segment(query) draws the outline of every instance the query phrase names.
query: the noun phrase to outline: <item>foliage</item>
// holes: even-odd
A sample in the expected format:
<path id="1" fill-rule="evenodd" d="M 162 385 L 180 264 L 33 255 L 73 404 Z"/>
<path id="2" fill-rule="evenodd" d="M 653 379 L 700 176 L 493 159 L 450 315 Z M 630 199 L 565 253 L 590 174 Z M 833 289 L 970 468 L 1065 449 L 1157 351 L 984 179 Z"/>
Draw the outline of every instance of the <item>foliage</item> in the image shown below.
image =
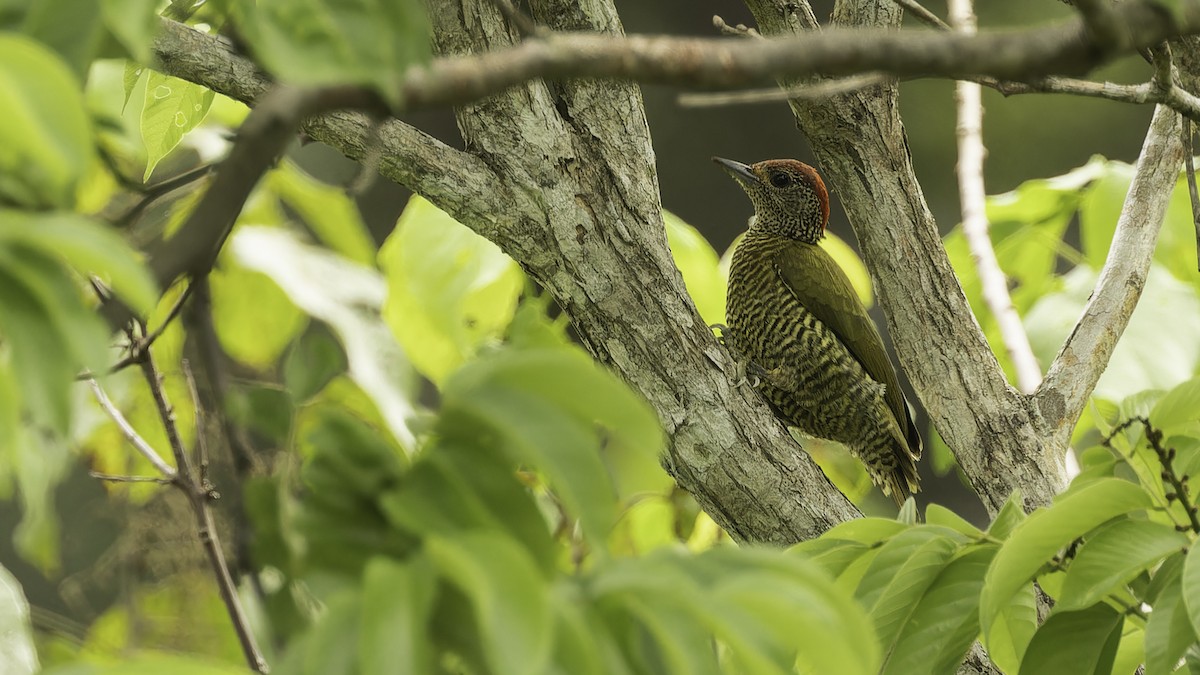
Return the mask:
<path id="1" fill-rule="evenodd" d="M 157 289 L 135 247 L 171 233 L 195 205 L 202 179 L 139 218 L 129 206 L 151 176 L 175 176 L 212 156 L 211 146 L 245 111 L 213 92 L 148 69 L 160 2 L 44 0 L 0 9 L 0 80 L 8 114 L 0 138 L 0 492 L 21 507 L 14 540 L 22 559 L 0 569 L 0 660 L 6 672 L 97 673 L 242 673 L 236 639 L 186 518 L 171 519 L 169 487 L 110 483 L 100 497 L 132 522 L 148 514 L 154 525 L 128 531 L 104 556 L 123 576 L 113 585 L 94 555 L 90 577 L 72 566 L 63 531 L 87 520 L 81 510 L 56 515 L 63 485 L 82 470 L 141 475 L 150 470 L 75 380 L 89 370 L 153 447 L 168 447 L 149 393 L 135 372 L 104 373 L 121 356 L 94 300 L 93 282 L 163 331 L 153 345 L 184 442 L 213 444 L 223 530 L 239 534 L 233 557 L 253 629 L 281 673 L 952 673 L 977 638 L 1004 672 L 1165 673 L 1200 669 L 1200 527 L 1188 481 L 1200 467 L 1200 318 L 1185 190 L 1176 190 L 1146 294 L 1076 436 L 1083 471 L 1053 505 L 1027 515 L 1017 494 L 984 530 L 934 503 L 919 523 L 911 506 L 896 520 L 865 517 L 785 551 L 733 544 L 657 464 L 664 442 L 655 414 L 632 391 L 571 344 L 564 320 L 501 251 L 426 201 L 414 198 L 378 247 L 351 198 L 284 160 L 258 186 L 208 282 L 219 366 L 230 374 L 222 420 L 195 417 L 183 357 L 199 362 L 202 330 L 171 315 L 183 288 Z M 1109 245 L 1131 169 L 1097 158 L 1065 176 L 1028 182 L 989 201 L 993 241 L 1040 359 L 1047 364 L 1086 300 Z M 235 16 L 244 45 L 271 74 L 296 85 L 359 82 L 398 102 L 397 74 L 429 57 L 420 2 L 169 2 L 163 14 L 209 27 Z M 704 321 L 722 322 L 727 261 L 681 219 L 664 213 L 667 241 Z M 858 500 L 870 486 L 858 464 L 828 446 L 805 442 L 833 479 Z M 945 243 L 989 340 L 1000 345 L 959 232 Z M 39 574 L 97 605 L 62 622 L 40 607 Z M 870 305 L 870 277 L 848 244 L 831 235 L 825 242 Z M 222 421 L 253 452 L 247 467 L 228 467 Z M 1055 602 L 1039 623 L 1038 587 Z"/>

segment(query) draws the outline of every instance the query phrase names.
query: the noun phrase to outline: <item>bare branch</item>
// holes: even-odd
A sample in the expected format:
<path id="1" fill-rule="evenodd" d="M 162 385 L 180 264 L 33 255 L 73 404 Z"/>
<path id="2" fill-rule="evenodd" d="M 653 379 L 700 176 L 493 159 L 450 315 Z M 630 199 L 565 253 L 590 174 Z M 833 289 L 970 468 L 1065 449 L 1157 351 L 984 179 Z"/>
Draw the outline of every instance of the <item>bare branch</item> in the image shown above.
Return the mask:
<path id="1" fill-rule="evenodd" d="M 775 88 L 736 92 L 680 94 L 676 100 L 679 105 L 687 107 L 706 107 L 783 101 L 791 99 L 820 99 L 851 92 L 890 81 L 892 76 L 877 73 L 866 73 L 859 75 L 784 88 Z"/>
<path id="2" fill-rule="evenodd" d="M 167 479 L 174 480 L 177 471 L 167 463 L 160 454 L 141 437 L 119 410 L 112 402 L 94 378 L 88 377 L 87 381 L 95 398 L 105 412 L 114 422 L 131 445 L 144 457 Z"/>
<path id="3" fill-rule="evenodd" d="M 1049 369 L 1043 382 L 1034 395 L 1036 405 L 1045 421 L 1053 425 L 1052 434 L 1063 448 L 1087 400 L 1104 370 L 1141 294 L 1170 196 L 1184 158 L 1179 114 L 1164 106 L 1157 106 L 1136 166 L 1136 172 L 1121 212 L 1109 254 L 1093 292 L 1079 320 Z"/>
<path id="4" fill-rule="evenodd" d="M 745 26 L 744 24 L 738 24 L 732 27 L 726 23 L 723 18 L 718 15 L 714 15 L 712 19 L 713 25 L 721 34 L 731 36 L 740 37 L 763 38 L 754 28 Z"/>
<path id="5" fill-rule="evenodd" d="M 938 16 L 914 0 L 895 0 L 895 2 L 913 14 L 917 19 L 930 26 L 940 30 L 947 31 L 951 30 L 950 25 L 941 20 Z"/>
<path id="6" fill-rule="evenodd" d="M 178 431 L 173 408 L 167 399 L 163 384 L 163 376 L 156 366 L 150 351 L 146 351 L 140 365 L 149 387 L 179 469 L 173 482 L 187 497 L 195 515 L 198 537 L 207 555 L 217 581 L 219 591 L 249 667 L 256 673 L 269 673 L 269 667 L 257 643 L 226 561 L 210 506 L 211 489 L 198 480 L 192 469 L 189 457 Z"/>
<path id="7" fill-rule="evenodd" d="M 956 83 L 958 162 L 958 177 L 962 216 L 962 225 L 980 280 L 984 299 L 997 322 L 1005 348 L 1015 368 L 1019 390 L 1030 394 L 1041 381 L 1041 372 L 1026 333 L 1010 296 L 1006 276 L 1001 268 L 992 245 L 986 211 L 986 191 L 984 186 L 983 165 L 986 152 L 982 135 L 983 110 L 980 84 L 960 80 Z M 961 32 L 969 34 L 976 32 L 976 21 L 971 0 L 950 0 L 948 6 L 952 24 Z"/>
<path id="8" fill-rule="evenodd" d="M 1197 266 L 1200 271 L 1200 193 L 1197 188 L 1196 170 L 1194 160 L 1194 135 L 1190 120 L 1184 117 L 1183 126 L 1183 135 L 1186 147 L 1185 154 L 1185 167 L 1196 240 Z"/>

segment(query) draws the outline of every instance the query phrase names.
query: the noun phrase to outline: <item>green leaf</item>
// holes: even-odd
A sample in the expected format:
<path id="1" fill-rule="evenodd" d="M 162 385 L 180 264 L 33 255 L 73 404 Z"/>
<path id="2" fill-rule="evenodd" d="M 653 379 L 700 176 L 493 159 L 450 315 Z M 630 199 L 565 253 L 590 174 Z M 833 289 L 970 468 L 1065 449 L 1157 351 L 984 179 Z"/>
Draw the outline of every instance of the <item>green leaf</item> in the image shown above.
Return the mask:
<path id="1" fill-rule="evenodd" d="M 357 265 L 327 251 L 300 242 L 296 237 L 278 228 L 242 226 L 235 232 L 229 247 L 235 259 L 246 268 L 264 273 L 274 281 L 303 312 L 330 325 L 345 349 L 351 378 L 369 395 L 400 445 L 412 451 L 415 445 L 415 434 L 409 424 L 416 412 L 409 393 L 415 379 L 405 355 L 379 317 L 386 291 L 384 282 L 374 270 Z"/>
<path id="2" fill-rule="evenodd" d="M 856 541 L 837 539 L 831 539 L 824 536 L 809 540 L 793 546 L 789 551 L 818 564 L 834 577 L 840 576 L 849 566 L 863 555 L 873 549 L 870 545 Z"/>
<path id="3" fill-rule="evenodd" d="M 130 246 L 118 235 L 101 222 L 76 214 L 65 212 L 29 213 L 0 209 L 0 246 L 22 245 L 39 251 L 48 256 L 61 259 L 83 275 L 96 274 L 137 312 L 146 314 L 154 307 L 159 295 L 156 283 Z"/>
<path id="4" fill-rule="evenodd" d="M 143 64 L 151 63 L 153 55 L 151 50 L 152 42 L 161 25 L 156 10 L 158 4 L 157 0 L 101 0 L 101 6 L 105 25 L 127 51 L 134 60 Z"/>
<path id="5" fill-rule="evenodd" d="M 428 60 L 430 54 L 428 22 L 423 4 L 417 0 L 400 0 L 382 3 L 369 0 L 260 0 L 239 22 L 258 59 L 279 79 L 301 85 L 359 84 L 374 86 L 394 106 L 401 102 L 400 78 L 408 67 Z"/>
<path id="6" fill-rule="evenodd" d="M 9 33 L 0 35 L 0 90 L 5 92 L 4 123 L 0 125 L 0 203 L 13 204 L 30 209 L 69 208 L 74 205 L 76 188 L 91 164 L 94 154 L 91 132 L 79 81 L 56 55 L 29 38 Z M 54 18 L 59 24 L 74 24 L 82 21 L 81 17 L 73 15 L 70 21 Z"/>
<path id="7" fill-rule="evenodd" d="M 498 674 L 540 673 L 550 657 L 553 634 L 548 590 L 533 560 L 511 539 L 496 532 L 480 531 L 472 533 L 459 533 L 449 537 L 430 537 L 425 540 L 426 552 L 442 577 L 459 588 L 471 603 L 486 657 L 491 668 Z"/>
<path id="8" fill-rule="evenodd" d="M 1151 424 L 1157 429 L 1167 435 L 1171 434 L 1173 430 L 1192 424 L 1200 419 L 1200 378 L 1194 378 L 1177 386 L 1166 393 L 1158 402 L 1151 411 L 1149 417 Z"/>
<path id="9" fill-rule="evenodd" d="M 891 519 L 875 517 L 865 517 L 856 519 L 841 523 L 823 534 L 821 538 L 836 539 L 841 539 L 868 544 L 874 544 L 888 539 L 909 529 L 910 526 Z"/>
<path id="10" fill-rule="evenodd" d="M 387 278 L 387 299 L 383 309 L 384 318 L 420 372 L 438 385 L 483 345 L 499 336 L 511 320 L 524 282 L 524 275 L 514 261 L 489 242 L 422 198 L 413 196 L 380 251 L 380 264 Z"/>
<path id="11" fill-rule="evenodd" d="M 1197 642 L 1197 634 L 1189 618 L 1188 609 L 1183 599 L 1182 569 L 1176 565 L 1168 569 L 1165 563 L 1153 580 L 1161 589 L 1153 603 L 1153 609 L 1146 624 L 1145 633 L 1146 675 L 1165 675 L 1174 671 L 1176 665 L 1190 646 Z M 1161 582 L 1159 577 L 1166 577 Z"/>
<path id="12" fill-rule="evenodd" d="M 945 567 L 958 548 L 958 541 L 941 528 L 927 526 L 900 533 L 883 545 L 860 582 L 856 594 L 857 599 L 867 608 L 879 639 L 886 651 L 894 648 L 896 639 L 909 620 L 919 601 Z"/>
<path id="13" fill-rule="evenodd" d="M 1068 544 L 1111 518 L 1153 506 L 1148 493 L 1136 484 L 1106 477 L 1060 498 L 1050 508 L 1040 508 L 1016 527 L 995 558 L 989 570 L 981 600 L 981 624 L 985 634 L 989 633 L 997 616 L 1019 589 L 1026 585 L 1053 555 Z"/>
<path id="14" fill-rule="evenodd" d="M 1078 550 L 1067 571 L 1061 594 L 1057 599 L 1056 609 L 1066 611 L 1081 609 L 1096 603 L 1118 587 L 1130 581 L 1142 571 L 1151 567 L 1170 554 L 1187 546 L 1190 540 L 1172 527 L 1154 521 L 1123 519 L 1114 522 L 1092 533 Z"/>
<path id="15" fill-rule="evenodd" d="M 1037 606 L 1035 590 L 1032 582 L 1023 586 L 1000 611 L 992 625 L 990 632 L 984 633 L 984 642 L 990 658 L 1006 673 L 1017 672 L 1027 647 L 1038 628 Z"/>
<path id="16" fill-rule="evenodd" d="M 708 325 L 725 323 L 726 280 L 720 271 L 718 257 L 714 249 L 697 230 L 674 214 L 664 210 L 663 216 L 669 246 L 676 265 L 680 271 L 686 287 L 702 318 Z"/>
<path id="17" fill-rule="evenodd" d="M 584 530 L 595 542 L 604 541 L 615 517 L 616 487 L 624 494 L 633 494 L 644 489 L 655 491 L 663 487 L 663 475 L 655 460 L 662 441 L 656 417 L 648 406 L 615 377 L 599 368 L 589 357 L 573 349 L 504 351 L 471 362 L 447 381 L 439 430 L 448 438 L 464 435 L 477 439 L 480 424 L 495 433 L 514 461 L 529 464 L 546 472 L 554 489 L 579 519 Z M 602 429 L 607 442 L 601 447 L 597 424 Z"/>
<path id="18" fill-rule="evenodd" d="M 148 180 L 157 164 L 177 146 L 185 134 L 198 126 L 203 121 L 214 98 L 214 92 L 202 86 L 152 70 L 148 74 L 145 97 L 141 119 L 141 132 L 147 155 L 147 162 L 143 180 Z"/>
<path id="19" fill-rule="evenodd" d="M 937 673 L 954 673 L 979 631 L 978 608 L 985 573 L 998 548 L 992 544 L 971 548 L 944 567 L 917 604 L 894 642 L 893 648 L 887 659 L 883 672 L 899 675 L 918 672 Z"/>
<path id="20" fill-rule="evenodd" d="M 514 463 L 490 448 L 444 440 L 422 454 L 421 458 L 401 481 L 399 486 L 381 498 L 380 507 L 392 523 L 413 533 L 430 536 L 461 530 L 485 529 L 505 533 L 524 547 L 548 577 L 553 575 L 560 554 L 549 534 L 546 521 L 529 491 L 516 477 Z"/>
<path id="21" fill-rule="evenodd" d="M 1001 540 L 1007 539 L 1015 528 L 1023 522 L 1027 517 L 1021 505 L 1023 500 L 1019 490 L 1016 490 L 1004 503 L 994 519 L 987 532 L 990 537 Z"/>
<path id="22" fill-rule="evenodd" d="M 302 403 L 319 393 L 332 379 L 346 370 L 347 362 L 345 353 L 331 332 L 323 324 L 311 324 L 298 340 L 294 341 L 284 364 L 284 379 L 288 395 L 297 403 Z"/>
<path id="23" fill-rule="evenodd" d="M 938 504 L 930 504 L 926 507 L 925 520 L 929 525 L 936 525 L 948 528 L 972 539 L 982 538 L 983 532 L 957 514 Z"/>
<path id="24" fill-rule="evenodd" d="M 34 646 L 29 613 L 29 606 L 19 582 L 6 568 L 0 566 L 0 663 L 5 664 L 4 671 L 6 675 L 32 675 L 39 670 L 36 650 Z"/>
<path id="25" fill-rule="evenodd" d="M 75 78 L 82 81 L 87 75 L 89 66 L 97 54 L 104 35 L 100 5 L 94 0 L 40 0 L 27 4 L 28 10 L 20 27 L 20 31 L 55 50 L 70 68 Z M 69 107 L 68 101 L 59 101 L 56 107 Z M 5 57 L 0 56 L 0 64 L 11 64 Z M 45 108 L 48 113 L 53 108 Z M 0 91 L 7 88 L 0 86 Z"/>
<path id="26" fill-rule="evenodd" d="M 209 275 L 212 298 L 214 329 L 224 351 L 238 362 L 261 371 L 271 369 L 287 347 L 305 328 L 308 317 L 293 304 L 286 292 L 270 277 L 260 272 L 238 265 L 226 265 L 214 270 Z"/>
<path id="27" fill-rule="evenodd" d="M 357 206 L 345 191 L 323 183 L 308 175 L 291 161 L 284 161 L 274 170 L 268 173 L 264 184 L 297 213 L 316 237 L 334 251 L 349 260 L 362 265 L 374 266 L 376 249 L 366 225 L 363 221 Z"/>
<path id="28" fill-rule="evenodd" d="M 1110 675 L 1121 634 L 1123 616 L 1108 605 L 1099 604 L 1080 611 L 1066 612 L 1056 611 L 1049 617 L 1030 642 L 1021 663 L 1020 673 L 1034 675 L 1046 673 L 1064 673 L 1096 675 Z"/>
<path id="29" fill-rule="evenodd" d="M 400 563 L 380 556 L 369 561 L 363 575 L 363 596 L 358 646 L 358 666 L 362 673 L 417 673 L 430 672 L 432 668 L 432 654 L 428 626 L 436 589 L 434 571 L 424 557 L 416 556 L 410 563 Z"/>
<path id="30" fill-rule="evenodd" d="M 593 606 L 576 585 L 567 580 L 554 585 L 551 593 L 556 639 L 553 662 L 562 672 L 574 675 L 628 675 L 630 671 L 613 637 L 597 615 Z"/>
<path id="31" fill-rule="evenodd" d="M 1189 550 L 1184 563 L 1182 574 L 1182 582 L 1183 600 L 1194 629 L 1200 636 L 1200 551 L 1200 546 L 1193 545 Z"/>
<path id="32" fill-rule="evenodd" d="M 651 652 L 637 636 L 626 644 L 629 651 L 642 654 L 641 661 L 656 672 L 715 672 L 711 642 L 704 635 L 714 634 L 743 672 L 765 673 L 790 672 L 793 659 L 803 666 L 800 672 L 843 673 L 875 673 L 879 666 L 879 655 L 869 622 L 858 605 L 813 565 L 801 559 L 765 549 L 713 549 L 698 556 L 687 557 L 665 548 L 641 559 L 623 559 L 599 570 L 591 586 L 601 608 L 620 625 L 623 611 L 648 621 L 647 627 L 659 639 Z"/>

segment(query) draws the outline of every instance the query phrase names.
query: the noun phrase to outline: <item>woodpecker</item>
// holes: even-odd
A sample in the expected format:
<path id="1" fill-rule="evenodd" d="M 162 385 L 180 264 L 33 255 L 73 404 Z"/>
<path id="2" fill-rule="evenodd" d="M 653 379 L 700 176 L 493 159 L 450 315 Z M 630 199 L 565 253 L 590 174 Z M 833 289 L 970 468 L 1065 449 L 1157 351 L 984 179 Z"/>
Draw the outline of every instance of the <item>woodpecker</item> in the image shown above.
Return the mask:
<path id="1" fill-rule="evenodd" d="M 918 488 L 916 465 L 922 450 L 920 437 L 879 333 L 842 269 L 818 243 L 825 233 L 829 215 L 828 191 L 815 169 L 794 159 L 768 160 L 751 165 L 716 157 L 712 158 L 736 180 L 749 197 L 755 210 L 750 226 L 734 252 L 729 276 L 726 343 L 740 363 L 759 379 L 758 388 L 781 420 L 807 435 L 840 442 L 865 464 L 873 482 L 900 505 Z"/>

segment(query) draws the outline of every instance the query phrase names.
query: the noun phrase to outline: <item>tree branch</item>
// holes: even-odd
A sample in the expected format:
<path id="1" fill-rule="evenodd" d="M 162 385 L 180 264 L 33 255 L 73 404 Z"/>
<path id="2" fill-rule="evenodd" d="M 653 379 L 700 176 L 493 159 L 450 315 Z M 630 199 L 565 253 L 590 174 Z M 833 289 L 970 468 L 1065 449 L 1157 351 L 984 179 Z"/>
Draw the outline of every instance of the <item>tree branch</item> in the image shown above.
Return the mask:
<path id="1" fill-rule="evenodd" d="M 1107 366 L 1113 351 L 1140 297 L 1172 190 L 1178 177 L 1183 156 L 1180 116 L 1166 106 L 1157 106 L 1137 163 L 1134 178 L 1124 203 L 1107 259 L 1081 317 L 1048 370 L 1045 379 L 1034 395 L 1034 401 L 1043 418 L 1049 423 L 1058 447 L 1064 447 L 1074 426 L 1099 378 Z"/>
<path id="2" fill-rule="evenodd" d="M 1008 281 L 996 257 L 989 233 L 983 172 L 985 150 L 982 133 L 983 110 L 980 84 L 960 80 L 956 83 L 958 162 L 957 170 L 962 214 L 962 226 L 981 284 L 983 297 L 997 322 L 1004 346 L 1015 368 L 1018 387 L 1023 393 L 1031 393 L 1041 381 L 1042 374 L 1023 326 L 1008 291 Z M 950 0 L 949 5 L 951 24 L 961 32 L 969 34 L 976 32 L 976 20 L 971 0 Z"/>

